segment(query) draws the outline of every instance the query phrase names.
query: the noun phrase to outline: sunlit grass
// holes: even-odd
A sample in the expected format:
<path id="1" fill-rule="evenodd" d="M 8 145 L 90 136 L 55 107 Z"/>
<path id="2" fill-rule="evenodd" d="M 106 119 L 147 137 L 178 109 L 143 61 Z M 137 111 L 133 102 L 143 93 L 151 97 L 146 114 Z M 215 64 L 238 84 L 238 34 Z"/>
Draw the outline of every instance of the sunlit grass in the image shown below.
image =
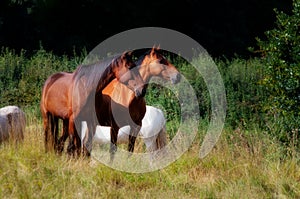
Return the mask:
<path id="1" fill-rule="evenodd" d="M 73 159 L 64 154 L 60 156 L 53 153 L 45 153 L 44 147 L 42 122 L 29 112 L 27 119 L 26 137 L 23 144 L 17 147 L 10 144 L 2 145 L 0 149 L 0 185 L 0 198 L 300 198 L 300 169 L 298 157 L 284 156 L 284 151 L 277 142 L 259 130 L 244 132 L 238 129 L 234 131 L 224 130 L 215 148 L 203 159 L 199 159 L 200 139 L 205 132 L 200 133 L 190 149 L 176 161 L 167 167 L 161 170 L 143 174 L 133 174 L 114 170 L 101 164 L 93 159 Z"/>

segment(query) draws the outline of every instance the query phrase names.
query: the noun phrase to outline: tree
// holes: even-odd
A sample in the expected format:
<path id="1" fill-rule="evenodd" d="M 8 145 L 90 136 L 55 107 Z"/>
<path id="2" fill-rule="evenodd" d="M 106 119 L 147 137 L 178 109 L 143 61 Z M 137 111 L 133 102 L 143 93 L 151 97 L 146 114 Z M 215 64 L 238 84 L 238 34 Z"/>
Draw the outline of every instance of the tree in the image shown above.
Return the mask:
<path id="1" fill-rule="evenodd" d="M 265 105 L 266 110 L 274 116 L 275 116 L 277 124 L 276 127 L 277 133 L 282 141 L 286 142 L 295 141 L 299 138 L 300 116 L 300 28 L 300 0 L 293 0 L 293 9 L 291 15 L 275 10 L 277 16 L 276 25 L 274 29 L 265 32 L 266 40 L 257 39 L 266 68 L 267 66 L 266 75 L 262 82 L 268 92 L 269 98 Z M 278 130 L 281 132 L 278 134 Z"/>

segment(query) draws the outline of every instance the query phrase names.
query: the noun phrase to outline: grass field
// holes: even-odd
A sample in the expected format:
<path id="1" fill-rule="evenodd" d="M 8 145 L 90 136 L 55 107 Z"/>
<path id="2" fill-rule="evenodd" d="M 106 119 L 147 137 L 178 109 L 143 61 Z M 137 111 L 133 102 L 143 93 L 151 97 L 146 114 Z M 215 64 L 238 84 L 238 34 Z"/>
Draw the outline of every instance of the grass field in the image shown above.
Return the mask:
<path id="1" fill-rule="evenodd" d="M 27 111 L 27 125 L 24 143 L 17 148 L 9 144 L 0 146 L 0 198 L 300 198 L 300 170 L 299 157 L 293 153 L 293 148 L 289 149 L 292 155 L 287 156 L 282 146 L 262 131 L 257 129 L 245 131 L 238 129 L 232 130 L 225 128 L 217 144 L 211 153 L 203 159 L 198 158 L 201 140 L 205 132 L 199 128 L 199 136 L 189 150 L 176 161 L 169 166 L 161 170 L 142 174 L 134 174 L 113 170 L 92 159 L 73 159 L 64 154 L 60 156 L 53 153 L 45 153 L 44 148 L 42 123 L 39 117 L 33 112 Z"/>
<path id="2" fill-rule="evenodd" d="M 0 102 L 1 106 L 17 104 L 27 113 L 27 125 L 24 143 L 16 147 L 9 143 L 0 145 L 0 198 L 300 198 L 300 172 L 299 149 L 292 147 L 297 145 L 287 142 L 279 142 L 280 132 L 285 133 L 276 119 L 273 115 L 265 111 L 265 105 L 270 103 L 269 99 L 264 87 L 259 83 L 263 79 L 265 72 L 265 65 L 258 59 L 243 60 L 238 58 L 232 60 L 216 61 L 223 79 L 226 91 L 227 110 L 225 127 L 215 147 L 204 159 L 199 159 L 199 150 L 207 128 L 207 120 L 200 121 L 200 125 L 197 138 L 187 152 L 167 167 L 150 173 L 135 174 L 114 170 L 92 159 L 77 159 L 71 158 L 65 154 L 56 156 L 53 152 L 45 153 L 43 130 L 39 107 L 41 88 L 46 78 L 51 74 L 58 71 L 73 71 L 83 57 L 58 57 L 51 53 L 41 50 L 29 58 L 22 52 L 18 54 L 8 49 L 2 49 L 0 60 Z M 180 110 L 175 108 L 177 97 L 167 89 L 149 86 L 147 94 L 147 103 L 163 107 L 168 120 L 167 127 L 169 137 L 173 138 L 178 127 Z M 192 85 L 197 95 L 201 117 L 209 118 L 211 114 L 210 97 L 203 79 L 182 60 L 175 60 L 181 71 Z M 137 143 L 135 150 L 143 150 L 143 143 Z"/>

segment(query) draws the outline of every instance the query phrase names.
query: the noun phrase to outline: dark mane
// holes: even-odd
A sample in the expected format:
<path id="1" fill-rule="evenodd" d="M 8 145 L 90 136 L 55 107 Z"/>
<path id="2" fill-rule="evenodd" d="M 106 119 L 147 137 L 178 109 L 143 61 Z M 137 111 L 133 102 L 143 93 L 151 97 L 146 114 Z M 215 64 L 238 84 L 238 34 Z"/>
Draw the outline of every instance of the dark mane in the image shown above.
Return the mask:
<path id="1" fill-rule="evenodd" d="M 152 49 L 148 50 L 150 49 L 146 50 L 145 52 L 141 53 L 139 53 L 139 57 L 137 61 L 135 61 L 136 65 L 138 66 L 142 64 L 142 60 L 143 61 L 145 56 L 150 54 L 151 50 Z"/>
<path id="2" fill-rule="evenodd" d="M 79 83 L 83 84 L 83 85 L 87 92 L 93 90 L 95 91 L 99 82 L 100 78 L 106 75 L 110 72 L 110 66 L 116 62 L 117 58 L 121 57 L 119 56 L 121 55 L 116 55 L 114 56 L 101 61 L 98 61 L 94 63 L 86 65 L 82 65 L 78 66 L 74 73 L 74 78 L 75 84 Z"/>

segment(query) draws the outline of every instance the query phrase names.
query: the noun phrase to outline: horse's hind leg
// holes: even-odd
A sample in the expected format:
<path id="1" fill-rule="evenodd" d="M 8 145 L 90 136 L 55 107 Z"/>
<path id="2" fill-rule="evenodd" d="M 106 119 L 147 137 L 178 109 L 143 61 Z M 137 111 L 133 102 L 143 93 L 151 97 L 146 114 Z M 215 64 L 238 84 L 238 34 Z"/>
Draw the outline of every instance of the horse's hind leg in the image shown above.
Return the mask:
<path id="1" fill-rule="evenodd" d="M 47 152 L 52 149 L 53 144 L 52 133 L 53 123 L 52 119 L 52 115 L 50 113 L 46 113 L 44 116 L 44 122 L 45 138 L 45 151 Z"/>
<path id="2" fill-rule="evenodd" d="M 58 117 L 52 116 L 53 118 L 53 132 L 52 130 L 53 136 L 52 134 L 54 141 L 53 139 L 54 145 L 54 149 L 56 150 L 58 146 L 58 134 L 59 130 Z"/>
<path id="3" fill-rule="evenodd" d="M 156 139 L 156 145 L 158 150 L 156 154 L 157 157 L 160 158 L 165 158 L 163 157 L 167 156 L 168 152 L 166 147 L 167 143 L 167 138 L 166 127 L 164 126 L 160 131 L 158 134 L 157 138 Z"/>
<path id="4" fill-rule="evenodd" d="M 160 149 L 164 148 L 166 146 L 167 142 L 167 140 L 166 127 L 164 126 L 160 131 L 158 134 L 156 141 L 157 145 L 157 148 Z"/>
<path id="5" fill-rule="evenodd" d="M 68 128 L 69 136 L 69 144 L 67 149 L 67 153 L 74 156 L 76 155 L 75 153 L 76 151 L 78 156 L 79 156 L 81 151 L 81 141 L 78 133 L 77 133 L 75 125 L 74 118 L 72 115 L 69 120 L 69 130 Z"/>
<path id="6" fill-rule="evenodd" d="M 62 152 L 64 149 L 64 144 L 69 135 L 68 129 L 69 127 L 69 121 L 68 119 L 64 119 L 63 122 L 63 130 L 62 135 L 58 141 L 57 151 L 58 153 L 62 153 Z"/>

